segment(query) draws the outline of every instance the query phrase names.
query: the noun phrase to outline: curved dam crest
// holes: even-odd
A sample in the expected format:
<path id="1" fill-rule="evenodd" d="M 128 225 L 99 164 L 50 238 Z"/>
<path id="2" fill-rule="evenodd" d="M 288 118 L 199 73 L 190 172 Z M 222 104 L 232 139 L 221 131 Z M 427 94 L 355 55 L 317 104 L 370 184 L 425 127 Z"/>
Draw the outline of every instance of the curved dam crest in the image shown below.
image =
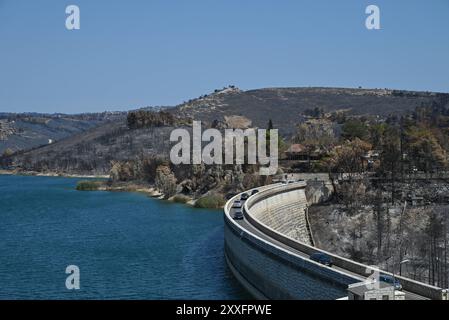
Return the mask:
<path id="1" fill-rule="evenodd" d="M 312 240 L 308 231 L 306 218 L 307 202 L 304 191 L 306 183 L 297 183 L 279 189 L 279 185 L 264 187 L 262 191 L 249 199 L 245 205 L 245 221 L 232 220 L 231 204 L 236 199 L 230 199 L 225 208 L 225 252 L 228 264 L 236 277 L 255 297 L 262 299 L 327 299 L 336 299 L 346 296 L 346 289 L 349 284 L 357 282 L 359 280 L 339 273 L 330 268 L 325 268 L 304 256 L 289 253 L 281 242 L 274 242 L 266 234 L 273 231 L 285 234 L 292 238 L 310 245 Z M 266 227 L 266 233 L 261 232 L 253 225 L 260 225 Z"/>
<path id="2" fill-rule="evenodd" d="M 321 300 L 338 299 L 347 296 L 348 285 L 366 281 L 373 271 L 371 267 L 314 247 L 313 234 L 308 222 L 308 205 L 305 193 L 306 183 L 302 181 L 289 184 L 276 184 L 258 188 L 259 192 L 249 197 L 245 202 L 243 207 L 244 219 L 234 221 L 232 203 L 241 197 L 238 195 L 228 201 L 224 209 L 225 231 L 225 255 L 229 268 L 240 283 L 255 297 L 261 299 L 306 299 Z M 407 299 L 429 299 L 442 300 L 442 289 L 437 287 L 392 274 L 381 270 L 382 274 L 393 276 L 401 282 Z M 334 265 L 330 267 L 317 263 L 309 258 L 312 253 L 325 253 L 331 257 Z"/>

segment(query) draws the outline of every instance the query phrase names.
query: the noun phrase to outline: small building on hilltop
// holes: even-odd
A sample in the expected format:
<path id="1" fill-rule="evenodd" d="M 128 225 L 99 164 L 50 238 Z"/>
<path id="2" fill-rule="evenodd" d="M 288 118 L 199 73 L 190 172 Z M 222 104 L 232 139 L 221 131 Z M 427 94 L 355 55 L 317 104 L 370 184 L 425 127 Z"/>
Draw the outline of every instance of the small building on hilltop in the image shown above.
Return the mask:
<path id="1" fill-rule="evenodd" d="M 293 144 L 285 151 L 285 155 L 286 159 L 290 160 L 311 161 L 316 161 L 321 159 L 325 153 L 323 150 L 322 150 L 317 146 L 305 146 L 302 144 Z"/>
<path id="2" fill-rule="evenodd" d="M 292 144 L 285 152 L 287 159 L 292 160 L 307 160 L 307 151 L 305 147 L 301 144 Z"/>

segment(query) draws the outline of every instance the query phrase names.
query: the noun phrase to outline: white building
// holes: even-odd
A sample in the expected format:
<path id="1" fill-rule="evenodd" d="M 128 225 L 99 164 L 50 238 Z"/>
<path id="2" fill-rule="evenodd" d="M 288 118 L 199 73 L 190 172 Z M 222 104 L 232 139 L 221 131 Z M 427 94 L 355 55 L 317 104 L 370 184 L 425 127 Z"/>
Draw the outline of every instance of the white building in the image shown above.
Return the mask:
<path id="1" fill-rule="evenodd" d="M 393 286 L 384 282 L 362 282 L 349 285 L 348 290 L 348 300 L 395 300 L 395 290 Z M 402 298 L 398 297 L 398 300 L 403 300 Z"/>

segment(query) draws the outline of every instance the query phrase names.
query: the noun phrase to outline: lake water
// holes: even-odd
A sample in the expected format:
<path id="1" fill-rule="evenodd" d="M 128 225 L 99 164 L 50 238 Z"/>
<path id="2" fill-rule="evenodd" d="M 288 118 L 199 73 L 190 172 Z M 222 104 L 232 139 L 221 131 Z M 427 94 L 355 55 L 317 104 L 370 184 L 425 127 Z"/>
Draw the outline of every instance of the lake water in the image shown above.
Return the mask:
<path id="1" fill-rule="evenodd" d="M 223 219 L 221 211 L 193 209 L 187 206 L 151 199 L 142 194 L 132 193 L 94 192 L 80 192 L 75 190 L 76 182 L 80 179 L 15 176 L 0 175 L 0 299 L 241 299 L 249 297 L 232 276 L 225 263 L 223 248 Z M 67 290 L 65 286 L 66 277 L 65 270 L 68 265 L 77 265 L 80 270 L 80 290 Z"/>

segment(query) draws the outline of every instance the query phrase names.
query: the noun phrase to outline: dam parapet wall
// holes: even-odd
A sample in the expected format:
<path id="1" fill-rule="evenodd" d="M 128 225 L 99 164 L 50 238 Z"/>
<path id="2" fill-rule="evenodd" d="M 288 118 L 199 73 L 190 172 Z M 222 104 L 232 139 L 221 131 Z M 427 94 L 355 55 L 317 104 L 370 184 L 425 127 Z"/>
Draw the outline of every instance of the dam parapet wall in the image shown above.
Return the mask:
<path id="1" fill-rule="evenodd" d="M 307 218 L 307 202 L 305 194 L 306 182 L 298 182 L 289 184 L 278 184 L 264 187 L 257 193 L 249 198 L 244 205 L 244 220 L 236 220 L 232 218 L 231 207 L 234 200 L 238 199 L 239 195 L 229 200 L 225 207 L 225 251 L 227 261 L 232 271 L 243 285 L 258 298 L 277 299 L 337 299 L 346 295 L 348 285 L 364 280 L 373 272 L 371 267 L 337 255 L 319 249 L 313 246 L 313 231 L 308 227 Z M 401 282 L 405 290 L 433 299 L 441 300 L 441 288 L 439 288 L 395 275 Z M 332 257 L 333 262 L 336 267 L 331 268 L 312 261 L 308 257 L 314 253 L 325 253 Z"/>

